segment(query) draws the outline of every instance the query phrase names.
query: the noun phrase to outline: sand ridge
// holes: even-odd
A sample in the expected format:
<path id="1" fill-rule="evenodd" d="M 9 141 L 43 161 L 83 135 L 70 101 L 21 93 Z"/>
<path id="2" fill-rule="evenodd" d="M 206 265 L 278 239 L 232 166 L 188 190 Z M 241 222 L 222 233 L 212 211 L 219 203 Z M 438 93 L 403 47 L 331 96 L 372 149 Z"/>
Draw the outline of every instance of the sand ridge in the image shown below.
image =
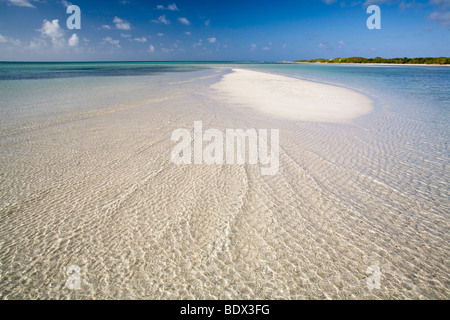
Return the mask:
<path id="1" fill-rule="evenodd" d="M 223 97 L 232 103 L 246 106 L 275 117 L 293 120 L 340 123 L 368 114 L 373 110 L 372 101 L 367 97 L 354 91 L 340 87 L 278 75 L 235 68 L 232 73 L 225 75 L 220 82 L 212 85 Z"/>

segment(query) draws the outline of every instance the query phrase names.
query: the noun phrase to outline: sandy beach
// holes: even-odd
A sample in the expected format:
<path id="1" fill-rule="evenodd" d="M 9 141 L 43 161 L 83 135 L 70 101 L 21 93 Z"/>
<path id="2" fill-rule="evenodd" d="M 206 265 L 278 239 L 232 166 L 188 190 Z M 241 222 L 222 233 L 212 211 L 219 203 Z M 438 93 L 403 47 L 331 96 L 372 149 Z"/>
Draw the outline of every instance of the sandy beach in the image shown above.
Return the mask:
<path id="1" fill-rule="evenodd" d="M 220 82 L 212 86 L 220 92 L 229 103 L 249 107 L 273 117 L 298 121 L 312 121 L 338 123 L 343 122 L 360 117 L 372 111 L 372 103 L 369 98 L 350 90 L 338 87 L 276 75 L 240 69 L 233 69 L 231 74 L 226 75 Z"/>
<path id="2" fill-rule="evenodd" d="M 42 125 L 16 129 L 0 138 L 0 298 L 5 299 L 286 299 L 436 299 L 449 299 L 448 222 L 443 213 L 448 207 L 445 194 L 434 193 L 421 183 L 426 177 L 408 170 L 410 161 L 397 152 L 403 146 L 388 138 L 398 135 L 395 115 L 388 112 L 370 122 L 365 121 L 374 111 L 373 99 L 350 89 L 261 72 L 223 67 L 180 76 L 160 84 L 164 89 L 145 98 L 145 84 L 135 104 L 105 109 Z M 256 165 L 177 165 L 171 162 L 172 132 L 179 128 L 192 129 L 195 121 L 203 121 L 203 127 L 224 130 L 228 128 L 280 129 L 280 168 L 275 176 L 263 176 Z M 377 290 L 368 290 L 368 267 L 380 266 L 383 286 Z M 74 265 L 81 269 L 80 290 L 67 289 L 67 268 Z M 414 126 L 404 126 L 400 135 L 405 136 L 416 130 Z"/>

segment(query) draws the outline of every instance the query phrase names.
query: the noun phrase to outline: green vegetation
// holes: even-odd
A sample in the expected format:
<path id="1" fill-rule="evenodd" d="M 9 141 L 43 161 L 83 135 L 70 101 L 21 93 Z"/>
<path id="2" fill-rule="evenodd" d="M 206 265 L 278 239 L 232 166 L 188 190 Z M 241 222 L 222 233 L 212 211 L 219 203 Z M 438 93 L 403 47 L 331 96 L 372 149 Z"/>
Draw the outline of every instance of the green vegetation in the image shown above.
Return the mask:
<path id="1" fill-rule="evenodd" d="M 321 63 L 362 63 L 360 64 L 369 63 L 392 64 L 437 64 L 441 65 L 450 64 L 450 57 L 438 57 L 434 58 L 430 57 L 420 58 L 406 58 L 408 57 L 400 58 L 395 58 L 387 59 L 378 57 L 371 59 L 360 57 L 351 57 L 349 58 L 345 58 L 323 59 L 303 60 L 293 61 L 296 62 Z"/>

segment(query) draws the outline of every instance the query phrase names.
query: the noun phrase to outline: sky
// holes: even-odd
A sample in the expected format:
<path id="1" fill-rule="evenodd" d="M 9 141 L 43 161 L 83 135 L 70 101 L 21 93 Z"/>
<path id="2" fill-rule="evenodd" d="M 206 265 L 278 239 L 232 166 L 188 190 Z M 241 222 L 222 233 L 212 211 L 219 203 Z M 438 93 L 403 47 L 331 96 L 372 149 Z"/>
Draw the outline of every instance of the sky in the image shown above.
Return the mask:
<path id="1" fill-rule="evenodd" d="M 360 56 L 369 58 L 378 56 L 386 58 L 401 57 L 450 56 L 450 0 L 268 0 L 154 0 L 90 0 L 0 0 L 0 61 L 273 61 Z M 366 12 L 369 5 L 378 5 L 381 12 L 381 29 L 368 30 L 366 22 L 371 15 Z M 69 5 L 77 5 L 80 9 L 81 29 L 68 29 L 67 20 L 71 15 L 66 12 Z"/>

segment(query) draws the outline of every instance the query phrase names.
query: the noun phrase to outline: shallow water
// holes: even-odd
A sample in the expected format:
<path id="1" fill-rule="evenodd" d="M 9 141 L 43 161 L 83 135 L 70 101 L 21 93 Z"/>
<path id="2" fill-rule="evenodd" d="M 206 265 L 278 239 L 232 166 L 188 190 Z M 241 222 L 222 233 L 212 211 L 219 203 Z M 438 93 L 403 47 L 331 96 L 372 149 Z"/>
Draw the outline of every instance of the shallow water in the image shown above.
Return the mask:
<path id="1" fill-rule="evenodd" d="M 148 64 L 124 63 L 115 68 L 114 64 L 32 64 L 0 66 L 0 269 L 0 294 L 1 298 L 77 298 L 223 299 L 384 298 L 449 298 L 449 146 L 450 67 L 388 67 L 273 64 Z M 253 110 L 222 100 L 210 86 L 235 66 L 344 86 L 366 94 L 375 101 L 375 112 L 346 124 L 292 121 L 270 118 Z M 202 120 L 205 128 L 280 128 L 280 170 L 276 176 L 261 176 L 259 167 L 250 165 L 210 166 L 205 165 L 177 166 L 170 162 L 171 132 L 178 128 L 191 128 L 196 120 Z M 80 266 L 80 290 L 71 290 L 67 285 L 67 267 Z M 370 266 L 380 267 L 380 288 L 371 290 L 367 286 Z"/>

